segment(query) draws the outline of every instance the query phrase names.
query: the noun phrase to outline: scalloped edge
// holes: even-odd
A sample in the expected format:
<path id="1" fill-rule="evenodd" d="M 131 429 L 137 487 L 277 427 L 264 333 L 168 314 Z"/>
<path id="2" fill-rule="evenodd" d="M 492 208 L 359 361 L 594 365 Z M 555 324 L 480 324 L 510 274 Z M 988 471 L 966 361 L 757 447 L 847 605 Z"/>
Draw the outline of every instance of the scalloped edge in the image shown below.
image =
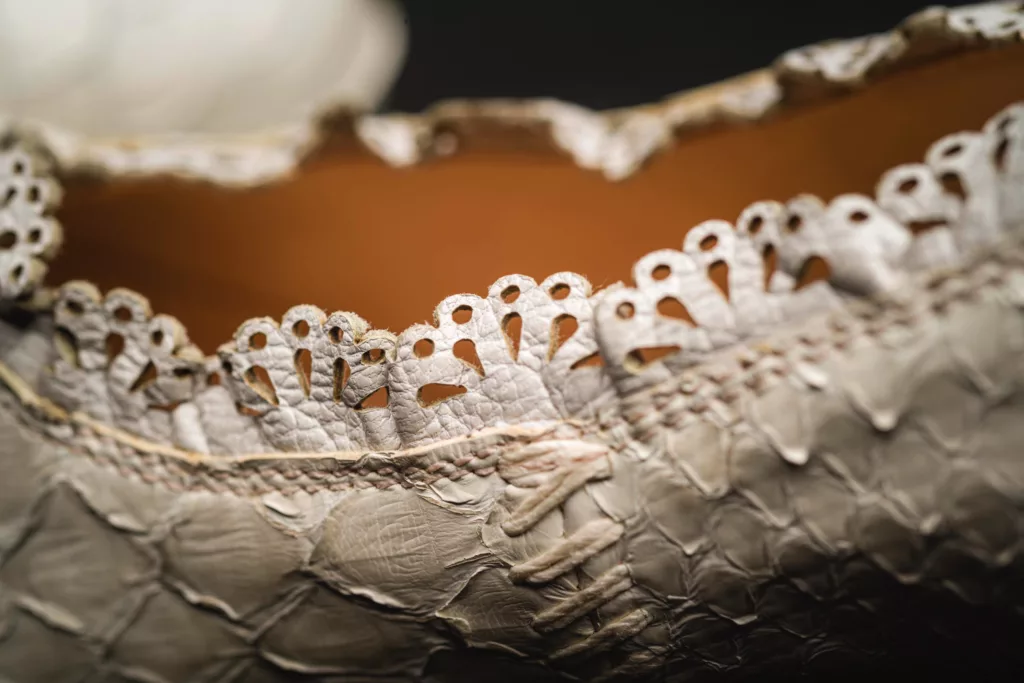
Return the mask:
<path id="1" fill-rule="evenodd" d="M 492 433 L 535 433 L 572 425 L 585 430 L 604 429 L 604 417 L 621 422 L 621 409 L 635 398 L 667 385 L 697 382 L 686 395 L 706 409 L 723 383 L 715 376 L 717 359 L 725 358 L 733 376 L 781 359 L 783 372 L 798 381 L 814 380 L 804 360 L 769 342 L 807 328 L 808 321 L 854 316 L 854 326 L 876 335 L 878 311 L 858 314 L 856 308 L 896 311 L 894 320 L 941 307 L 970 293 L 954 281 L 974 272 L 986 257 L 1019 268 L 1020 231 L 1024 229 L 1024 207 L 1015 191 L 1024 174 L 1024 104 L 1016 103 L 992 115 L 982 131 L 944 135 L 930 147 L 924 164 L 903 164 L 887 171 L 879 182 L 876 199 L 860 195 L 840 195 L 827 204 L 806 194 L 785 203 L 755 201 L 735 223 L 711 219 L 684 234 L 683 251 L 658 250 L 640 259 L 634 267 L 635 288 L 619 284 L 592 294 L 581 276 L 559 272 L 540 284 L 522 276 L 508 276 L 493 283 L 488 298 L 454 295 L 435 308 L 436 327 L 415 325 L 398 336 L 369 330 L 364 320 L 349 313 L 338 319 L 310 306 L 294 306 L 283 318 L 289 331 L 305 319 L 320 327 L 321 342 L 335 348 L 348 339 L 327 338 L 329 326 L 343 324 L 358 356 L 364 341 L 381 342 L 385 386 L 418 389 L 431 381 L 476 379 L 472 371 L 452 376 L 455 359 L 444 360 L 440 379 L 407 370 L 416 336 L 450 327 L 447 342 L 466 337 L 494 346 L 501 331 L 493 325 L 470 332 L 451 332 L 463 324 L 453 316 L 466 302 L 494 306 L 494 320 L 517 309 L 504 297 L 510 283 L 519 285 L 524 320 L 532 309 L 546 326 L 567 310 L 589 329 L 569 362 L 596 348 L 605 365 L 598 379 L 615 390 L 587 393 L 582 412 L 557 410 L 551 415 L 487 415 L 429 430 L 399 431 L 396 444 L 382 444 L 366 434 L 351 448 L 317 446 L 318 457 L 353 462 L 375 453 L 414 453 Z M 110 438 L 130 450 L 168 455 L 189 463 L 293 459 L 311 451 L 301 429 L 297 447 L 282 445 L 253 414 L 238 410 L 239 426 L 256 435 L 240 449 L 219 445 L 250 438 L 217 432 L 245 399 L 244 369 L 263 362 L 258 358 L 227 372 L 226 387 L 232 400 L 208 405 L 202 387 L 225 360 L 234 363 L 260 331 L 275 334 L 281 325 L 271 318 L 250 319 L 216 355 L 204 358 L 175 319 L 153 314 L 145 297 L 118 288 L 103 295 L 91 284 L 72 281 L 62 286 L 52 316 L 39 316 L 45 329 L 14 336 L 15 357 L 27 347 L 47 356 L 30 361 L 27 374 L 8 364 L 0 365 L 0 377 L 27 406 L 55 421 Z M 667 295 L 707 302 L 710 268 L 717 258 L 752 278 L 740 283 L 764 293 L 745 299 L 728 297 L 702 312 L 694 308 L 691 324 L 666 327 L 652 306 Z M 947 232 L 958 257 L 952 264 L 927 251 L 918 262 L 907 257 L 921 241 L 910 238 L 914 221 L 932 219 L 931 209 L 948 210 L 939 177 L 946 172 L 960 172 L 968 191 L 946 223 L 926 234 Z M 800 296 L 795 277 L 812 255 L 833 259 L 832 278 L 810 302 L 794 306 L 795 315 L 764 318 L 765 309 L 793 302 Z M 638 371 L 626 367 L 628 353 L 667 342 L 686 352 Z M 71 331 L 80 318 L 90 355 L 80 364 L 77 348 L 71 361 L 61 343 L 60 325 Z M 131 338 L 135 352 L 114 382 L 108 380 L 119 352 L 110 355 L 110 334 Z M 297 357 L 311 326 L 286 347 L 288 383 L 299 383 Z M 297 414 L 328 434 L 333 424 L 323 410 L 313 417 L 291 402 L 290 430 Z M 619 310 L 631 296 L 640 326 L 617 332 L 615 318 L 632 319 Z M 555 305 L 555 290 L 571 276 L 582 291 L 565 299 L 566 309 Z M 770 278 L 761 261 L 766 246 L 778 247 L 779 269 Z M 185 391 L 171 380 L 171 396 L 159 382 L 173 376 L 193 383 Z M 496 368 L 520 366 L 523 359 L 514 356 L 498 361 Z M 392 422 L 410 421 L 410 415 L 387 409 Z M 149 366 L 156 366 L 144 392 L 138 385 Z M 468 416 L 478 406 L 466 404 L 456 415 Z M 918 300 L 896 292 L 908 284 Z M 522 367 L 548 381 L 542 370 L 528 365 Z M 496 401 L 483 387 L 476 397 Z M 77 387 L 100 388 L 82 396 Z M 657 277 L 658 268 L 670 268 L 665 278 Z M 273 402 L 264 406 L 268 415 L 278 408 Z M 780 454 L 796 463 L 800 454 Z M 722 314 L 735 320 L 719 324 Z M 718 234 L 711 248 L 704 241 Z"/>
<path id="2" fill-rule="evenodd" d="M 207 454 L 158 443 L 94 419 L 81 412 L 67 410 L 40 394 L 6 362 L 0 361 L 0 384 L 8 391 L 4 404 L 13 399 L 20 407 L 25 418 L 41 432 L 98 465 L 138 481 L 160 484 L 173 491 L 201 490 L 249 496 L 330 489 L 413 487 L 470 475 L 486 477 L 494 473 L 503 452 L 546 442 L 559 443 L 568 438 L 580 440 L 601 432 L 613 448 L 631 449 L 623 437 L 623 428 L 642 441 L 649 430 L 663 424 L 680 424 L 680 410 L 693 419 L 708 419 L 708 411 L 680 403 L 680 398 L 694 395 L 694 381 L 706 390 L 697 397 L 704 402 L 734 403 L 738 387 L 752 389 L 752 397 L 772 389 L 772 381 L 796 381 L 816 389 L 812 377 L 802 375 L 799 367 L 806 357 L 828 348 L 845 349 L 857 335 L 887 324 L 914 325 L 915 312 L 902 301 L 891 299 L 843 309 L 792 330 L 782 330 L 755 343 L 718 350 L 699 368 L 610 403 L 597 417 L 583 421 L 561 420 L 544 424 L 490 427 L 460 436 L 402 449 L 322 452 L 266 452 L 238 454 Z M 917 285 L 927 299 L 924 307 L 939 310 L 953 303 L 967 301 L 995 288 L 999 297 L 1011 293 L 1017 306 L 1024 306 L 1024 244 L 1017 235 L 1008 248 L 984 255 L 956 274 L 945 272 L 924 274 Z M 784 460 L 797 467 L 807 461 L 793 458 L 772 444 Z"/>

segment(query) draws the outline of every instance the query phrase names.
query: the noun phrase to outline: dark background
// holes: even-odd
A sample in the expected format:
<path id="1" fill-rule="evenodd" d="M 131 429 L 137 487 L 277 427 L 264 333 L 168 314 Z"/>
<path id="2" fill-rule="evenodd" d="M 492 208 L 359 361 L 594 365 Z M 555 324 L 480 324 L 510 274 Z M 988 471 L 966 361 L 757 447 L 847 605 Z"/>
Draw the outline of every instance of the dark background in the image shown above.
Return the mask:
<path id="1" fill-rule="evenodd" d="M 418 111 L 441 99 L 456 97 L 554 97 L 598 109 L 652 102 L 675 92 L 766 66 L 785 50 L 833 38 L 854 37 L 890 29 L 909 14 L 934 4 L 960 5 L 972 3 L 911 0 L 875 0 L 863 3 L 832 0 L 757 1 L 677 0 L 401 0 L 411 31 L 408 59 L 385 108 L 398 111 Z"/>

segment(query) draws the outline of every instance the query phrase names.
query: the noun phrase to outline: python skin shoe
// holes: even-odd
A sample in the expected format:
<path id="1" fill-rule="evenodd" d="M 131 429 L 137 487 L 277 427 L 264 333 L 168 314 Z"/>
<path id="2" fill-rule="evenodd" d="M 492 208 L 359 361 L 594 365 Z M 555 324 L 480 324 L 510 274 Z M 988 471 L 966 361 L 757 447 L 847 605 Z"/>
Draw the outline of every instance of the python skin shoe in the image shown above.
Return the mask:
<path id="1" fill-rule="evenodd" d="M 600 114 L 556 101 L 447 102 L 417 116 L 323 114 L 279 135 L 99 136 L 41 121 L 12 124 L 0 157 L 4 199 L 0 222 L 0 680 L 13 683 L 168 683 L 586 681 L 864 680 L 866 676 L 1020 681 L 1024 669 L 1024 103 L 1024 4 L 1004 2 L 920 12 L 889 33 L 795 50 L 767 69 L 648 106 Z M 380 313 L 376 329 L 358 315 L 294 302 Z M 407 325 L 427 312 L 439 298 L 431 323 Z"/>

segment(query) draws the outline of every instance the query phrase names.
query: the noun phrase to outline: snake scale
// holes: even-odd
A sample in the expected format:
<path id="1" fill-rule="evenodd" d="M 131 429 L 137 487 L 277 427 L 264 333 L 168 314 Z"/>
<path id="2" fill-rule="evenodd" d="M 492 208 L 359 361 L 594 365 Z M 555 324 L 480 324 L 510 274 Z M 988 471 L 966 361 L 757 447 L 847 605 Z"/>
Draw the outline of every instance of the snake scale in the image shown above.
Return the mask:
<path id="1" fill-rule="evenodd" d="M 635 263 L 632 282 L 594 291 L 581 275 L 559 272 L 540 283 L 518 274 L 500 279 L 485 296 L 455 295 L 438 305 L 433 322 L 392 336 L 353 314 L 297 305 L 280 319 L 249 319 L 213 357 L 200 354 L 176 319 L 154 313 L 142 295 L 73 281 L 51 290 L 41 283 L 63 232 L 51 215 L 61 196 L 44 153 L 29 140 L 13 140 L 0 155 L 5 201 L 0 217 L 0 381 L 0 679 L 20 683 L 362 681 L 727 681 L 816 674 L 859 680 L 877 670 L 914 677 L 943 673 L 1010 681 L 1024 669 L 1024 283 L 1024 104 L 997 113 L 981 131 L 956 133 L 935 142 L 923 161 L 887 171 L 874 194 L 755 203 L 732 223 L 712 220 L 687 231 L 681 248 L 656 251 Z M 815 282 L 803 277 L 815 258 L 828 262 L 829 277 Z"/>

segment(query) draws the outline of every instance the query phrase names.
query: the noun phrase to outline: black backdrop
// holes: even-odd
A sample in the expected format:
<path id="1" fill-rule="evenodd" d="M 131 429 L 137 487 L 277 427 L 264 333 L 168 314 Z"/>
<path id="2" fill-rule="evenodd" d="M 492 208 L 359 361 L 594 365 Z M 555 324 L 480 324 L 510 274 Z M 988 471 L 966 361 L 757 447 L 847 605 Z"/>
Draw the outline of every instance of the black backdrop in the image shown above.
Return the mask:
<path id="1" fill-rule="evenodd" d="M 395 111 L 417 111 L 440 99 L 455 97 L 555 97 L 595 108 L 617 107 L 649 102 L 684 89 L 766 66 L 784 50 L 832 38 L 851 37 L 887 30 L 909 14 L 933 4 L 970 4 L 961 2 L 931 3 L 920 0 L 873 0 L 869 2 L 843 2 L 839 0 L 742 1 L 698 0 L 401 0 L 410 29 L 410 46 L 406 64 L 385 107 Z"/>

